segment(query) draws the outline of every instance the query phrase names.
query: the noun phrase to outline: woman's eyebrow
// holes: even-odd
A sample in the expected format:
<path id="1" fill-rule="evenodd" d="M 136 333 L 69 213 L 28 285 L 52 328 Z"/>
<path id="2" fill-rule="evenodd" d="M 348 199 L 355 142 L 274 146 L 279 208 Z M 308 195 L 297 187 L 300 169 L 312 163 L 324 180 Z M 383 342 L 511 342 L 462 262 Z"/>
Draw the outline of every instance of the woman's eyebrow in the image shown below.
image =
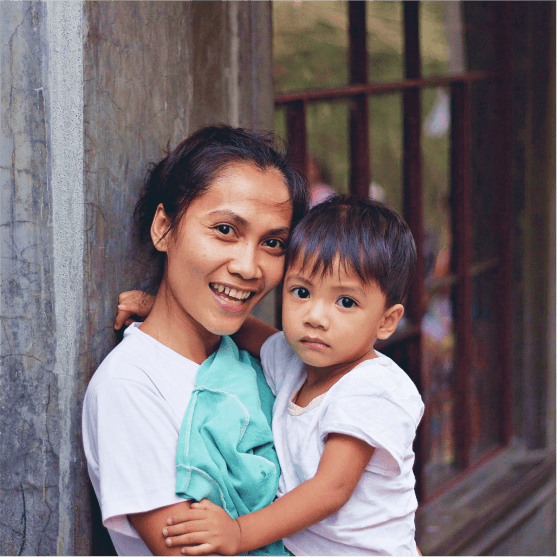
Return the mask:
<path id="1" fill-rule="evenodd" d="M 239 225 L 243 226 L 247 226 L 248 222 L 242 217 L 236 213 L 232 211 L 228 210 L 215 210 L 208 214 L 212 215 L 216 214 L 226 216 L 234 221 Z"/>
<path id="2" fill-rule="evenodd" d="M 272 229 L 267 233 L 270 235 L 289 235 L 290 231 L 290 227 L 280 227 L 278 228 Z"/>
<path id="3" fill-rule="evenodd" d="M 228 217 L 240 226 L 245 227 L 249 225 L 248 221 L 233 211 L 229 210 L 215 210 L 211 212 L 210 211 L 209 215 L 222 215 Z M 288 226 L 270 229 L 267 234 L 272 235 L 289 235 L 290 229 Z"/>

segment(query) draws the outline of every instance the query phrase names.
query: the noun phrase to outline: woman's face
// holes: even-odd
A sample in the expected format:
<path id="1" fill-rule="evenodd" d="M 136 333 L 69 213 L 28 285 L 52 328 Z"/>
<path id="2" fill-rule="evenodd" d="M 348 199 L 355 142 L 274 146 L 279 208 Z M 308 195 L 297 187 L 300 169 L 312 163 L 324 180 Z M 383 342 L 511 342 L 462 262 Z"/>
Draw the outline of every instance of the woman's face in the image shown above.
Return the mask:
<path id="1" fill-rule="evenodd" d="M 162 287 L 175 317 L 184 321 L 185 326 L 199 326 L 216 335 L 228 335 L 236 332 L 256 304 L 281 281 L 284 270 L 285 245 L 289 234 L 292 212 L 288 189 L 280 172 L 273 170 L 262 171 L 252 164 L 234 164 L 227 168 L 211 185 L 205 194 L 195 199 L 188 208 L 180 224 L 156 246 L 167 253 L 166 266 Z M 160 231 L 166 230 L 169 222 L 160 204 L 153 225 L 153 235 L 155 242 Z"/>

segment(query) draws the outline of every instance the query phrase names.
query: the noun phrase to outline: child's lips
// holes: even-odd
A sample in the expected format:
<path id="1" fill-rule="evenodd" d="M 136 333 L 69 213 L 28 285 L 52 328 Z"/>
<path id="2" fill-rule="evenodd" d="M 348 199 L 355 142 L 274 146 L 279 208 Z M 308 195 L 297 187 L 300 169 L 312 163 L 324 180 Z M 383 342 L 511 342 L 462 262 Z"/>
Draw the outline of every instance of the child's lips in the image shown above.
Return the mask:
<path id="1" fill-rule="evenodd" d="M 322 341 L 321 339 L 314 337 L 305 336 L 299 340 L 303 345 L 315 349 L 320 350 L 324 350 L 325 348 L 329 348 L 329 345 Z"/>

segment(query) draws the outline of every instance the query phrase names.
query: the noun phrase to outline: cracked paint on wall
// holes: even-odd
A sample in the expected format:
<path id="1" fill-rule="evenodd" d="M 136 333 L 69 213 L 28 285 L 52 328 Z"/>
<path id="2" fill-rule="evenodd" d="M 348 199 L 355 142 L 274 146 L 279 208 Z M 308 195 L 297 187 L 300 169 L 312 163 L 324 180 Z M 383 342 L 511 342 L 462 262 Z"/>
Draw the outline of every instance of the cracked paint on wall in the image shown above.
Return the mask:
<path id="1" fill-rule="evenodd" d="M 0 383 L 0 554 L 35 554 L 55 552 L 58 532 L 59 422 L 53 410 L 57 406 L 58 379 L 54 373 L 56 344 L 52 268 L 52 195 L 48 178 L 46 51 L 46 5 L 28 2 L 2 2 L 0 24 L 1 54 L 0 231 L 1 276 L 0 291 L 0 342 L 1 360 Z"/>

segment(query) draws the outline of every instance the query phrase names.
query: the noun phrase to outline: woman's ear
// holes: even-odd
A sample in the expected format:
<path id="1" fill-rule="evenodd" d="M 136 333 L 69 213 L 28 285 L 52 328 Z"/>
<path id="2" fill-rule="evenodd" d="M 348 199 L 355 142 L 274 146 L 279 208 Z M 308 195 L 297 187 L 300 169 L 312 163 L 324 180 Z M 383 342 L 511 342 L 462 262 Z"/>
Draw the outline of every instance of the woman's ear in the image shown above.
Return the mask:
<path id="1" fill-rule="evenodd" d="M 387 309 L 384 314 L 379 328 L 377 334 L 377 338 L 383 340 L 389 338 L 396 329 L 398 324 L 404 313 L 404 306 L 401 304 L 395 304 Z"/>
<path id="2" fill-rule="evenodd" d="M 159 251 L 166 252 L 167 250 L 168 234 L 166 234 L 170 226 L 171 222 L 170 218 L 167 216 L 162 203 L 160 203 L 157 208 L 151 227 L 151 237 L 155 248 Z"/>

